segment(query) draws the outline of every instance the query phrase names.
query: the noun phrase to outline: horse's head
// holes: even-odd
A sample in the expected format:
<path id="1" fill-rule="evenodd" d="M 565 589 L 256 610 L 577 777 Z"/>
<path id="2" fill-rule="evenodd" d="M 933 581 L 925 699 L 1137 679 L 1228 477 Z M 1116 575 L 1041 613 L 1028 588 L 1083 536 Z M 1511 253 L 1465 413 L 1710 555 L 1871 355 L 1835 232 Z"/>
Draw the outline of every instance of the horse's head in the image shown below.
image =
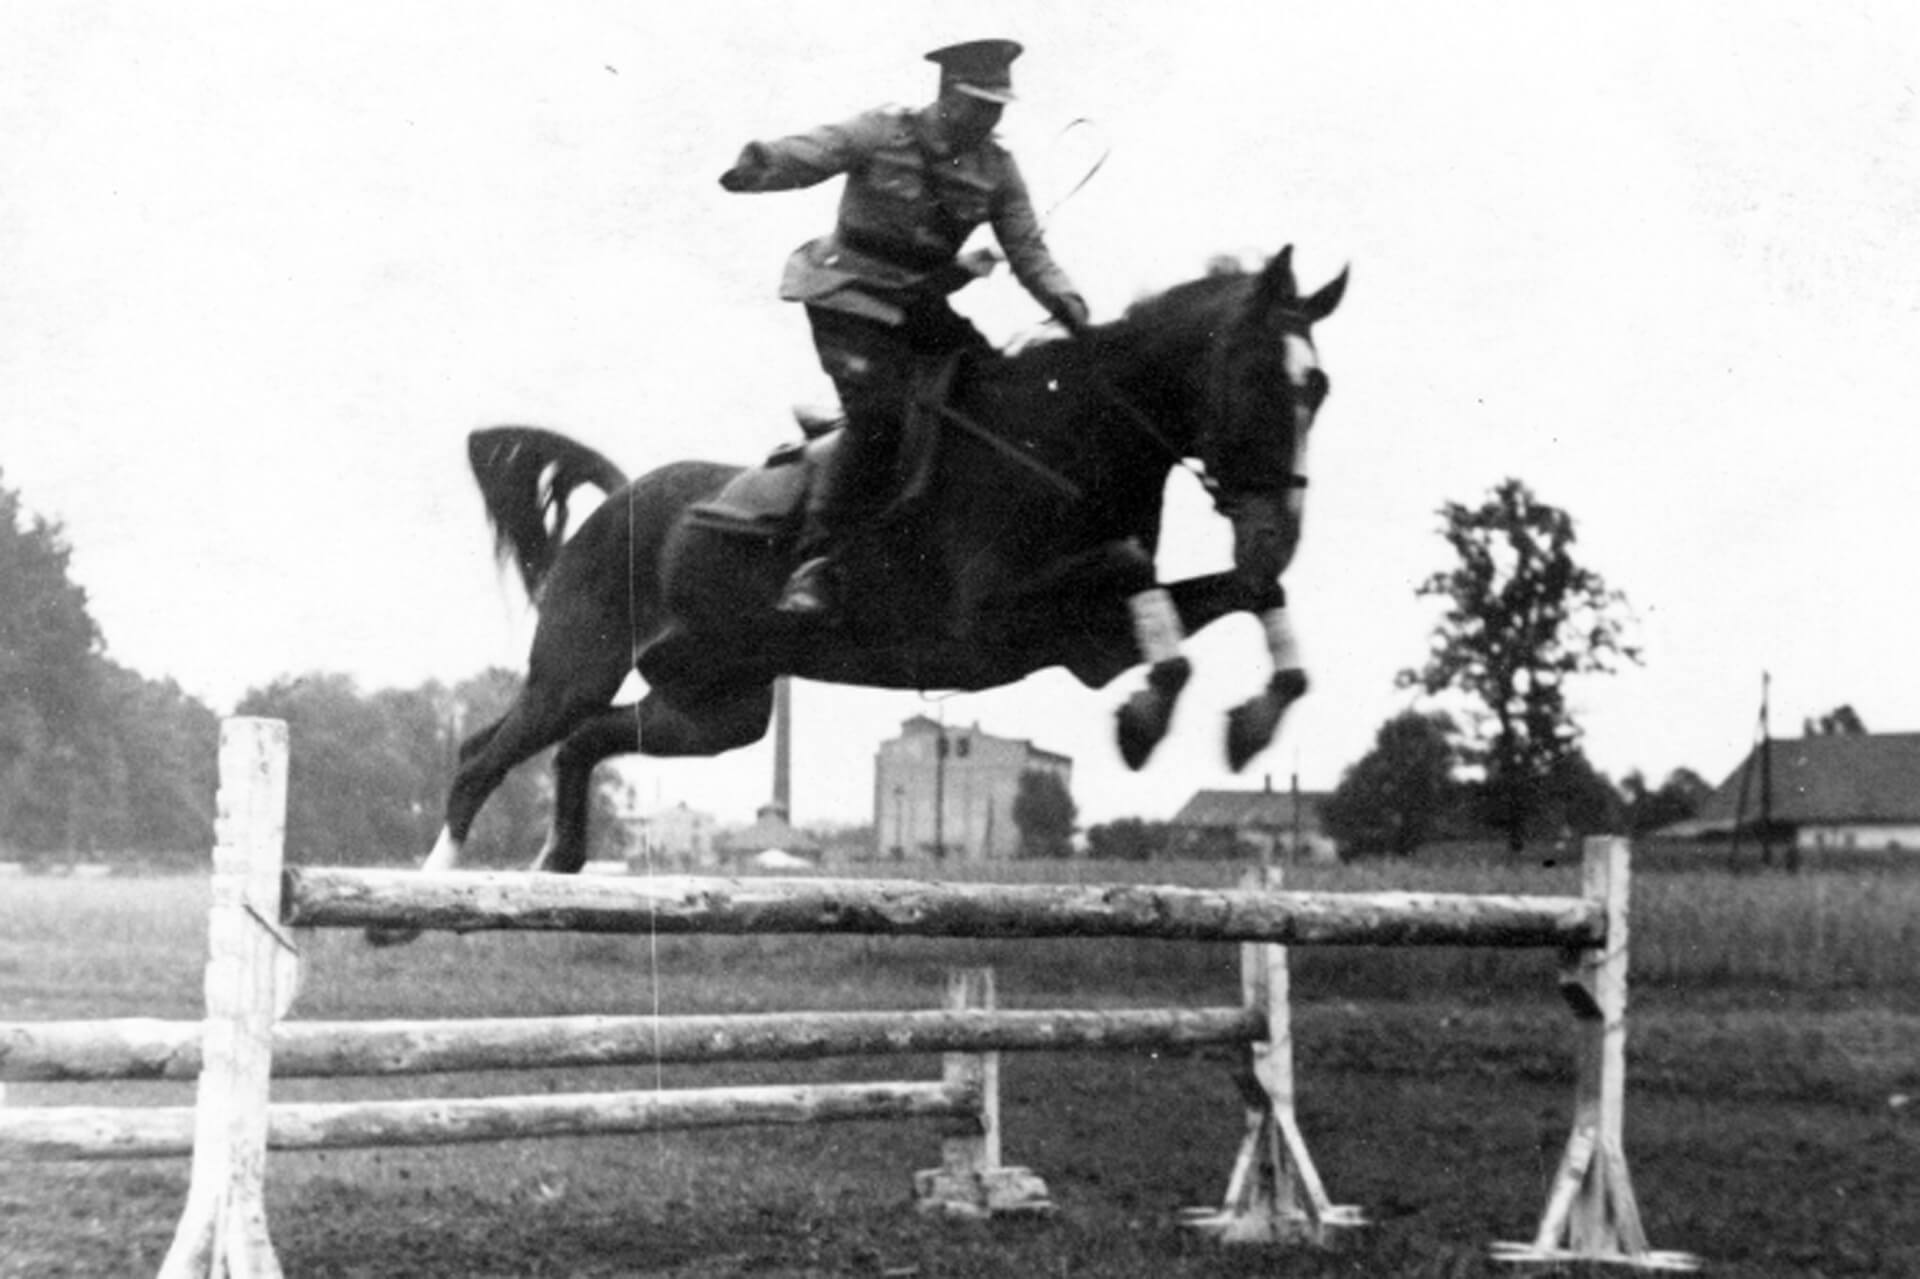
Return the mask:
<path id="1" fill-rule="evenodd" d="M 1329 392 L 1330 381 L 1320 366 L 1311 327 L 1336 309 L 1347 285 L 1346 271 L 1308 297 L 1299 294 L 1288 245 L 1235 295 L 1241 299 L 1214 340 L 1208 370 L 1210 407 L 1197 444 L 1219 507 L 1235 527 L 1235 569 L 1254 590 L 1272 584 L 1288 566 L 1298 546 L 1304 506 L 1306 443 L 1317 412 Z"/>

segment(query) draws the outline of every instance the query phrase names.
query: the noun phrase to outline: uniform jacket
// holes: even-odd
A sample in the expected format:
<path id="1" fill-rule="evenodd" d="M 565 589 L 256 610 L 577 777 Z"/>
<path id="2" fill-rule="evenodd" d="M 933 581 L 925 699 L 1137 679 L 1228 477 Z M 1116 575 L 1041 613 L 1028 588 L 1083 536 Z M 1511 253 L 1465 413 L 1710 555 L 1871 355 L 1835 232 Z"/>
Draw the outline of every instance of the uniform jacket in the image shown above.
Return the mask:
<path id="1" fill-rule="evenodd" d="M 971 149 L 941 156 L 928 139 L 922 111 L 881 107 L 842 122 L 781 139 L 750 143 L 726 181 L 731 190 L 764 192 L 804 188 L 844 173 L 846 179 L 834 232 L 800 246 L 786 262 L 780 297 L 899 324 L 902 295 L 940 287 L 932 276 L 952 264 L 967 238 L 981 223 L 990 223 L 1017 280 L 1052 314 L 1061 299 L 1079 293 L 1046 248 L 1025 184 L 1011 154 L 992 138 Z"/>

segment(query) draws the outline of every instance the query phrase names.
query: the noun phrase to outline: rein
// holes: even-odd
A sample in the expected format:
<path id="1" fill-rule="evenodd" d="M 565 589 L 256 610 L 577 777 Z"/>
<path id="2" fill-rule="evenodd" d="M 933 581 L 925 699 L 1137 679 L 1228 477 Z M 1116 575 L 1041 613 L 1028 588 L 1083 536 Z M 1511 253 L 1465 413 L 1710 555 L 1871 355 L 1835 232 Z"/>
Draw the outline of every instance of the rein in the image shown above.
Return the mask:
<path id="1" fill-rule="evenodd" d="M 1121 411 L 1134 427 L 1172 459 L 1174 465 L 1191 473 L 1219 507 L 1224 498 L 1219 482 L 1209 475 L 1203 466 L 1186 456 L 1136 403 L 1100 374 L 1094 373 L 1093 388 L 1110 404 Z"/>
<path id="2" fill-rule="evenodd" d="M 1165 454 L 1176 467 L 1188 471 L 1211 498 L 1217 511 L 1227 512 L 1234 499 L 1204 465 L 1185 454 L 1151 416 L 1101 372 L 1094 370 L 1089 373 L 1092 389 L 1113 408 L 1118 409 L 1130 425 Z M 1024 469 L 1070 501 L 1079 502 L 1085 493 L 1077 483 L 938 397 L 921 398 L 920 408 L 932 411 Z M 1209 381 L 1214 403 L 1212 413 L 1217 419 L 1226 396 L 1221 386 L 1225 373 L 1224 361 L 1217 347 L 1212 353 L 1213 371 Z M 1282 483 L 1290 491 L 1304 491 L 1309 485 L 1308 477 L 1295 469 Z M 1287 316 L 1305 324 L 1307 317 L 1289 312 Z"/>
<path id="3" fill-rule="evenodd" d="M 935 401 L 922 401 L 921 407 L 931 410 L 1040 479 L 1075 504 L 1083 500 L 1084 492 L 1079 485 L 947 403 Z"/>

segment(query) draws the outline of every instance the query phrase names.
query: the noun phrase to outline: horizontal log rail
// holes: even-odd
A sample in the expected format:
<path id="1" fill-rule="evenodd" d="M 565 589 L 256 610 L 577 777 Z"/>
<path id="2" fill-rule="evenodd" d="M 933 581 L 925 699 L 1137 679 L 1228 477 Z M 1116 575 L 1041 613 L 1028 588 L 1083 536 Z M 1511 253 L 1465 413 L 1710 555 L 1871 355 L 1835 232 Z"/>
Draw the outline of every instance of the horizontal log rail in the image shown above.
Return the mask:
<path id="1" fill-rule="evenodd" d="M 446 1099 L 272 1104 L 267 1109 L 267 1147 L 275 1151 L 445 1145 L 515 1139 L 616 1135 L 699 1128 L 874 1120 L 978 1118 L 983 1103 L 979 1092 L 938 1082 L 880 1082 Z M 0 1108 L 0 1162 L 58 1159 L 83 1160 L 183 1156 L 193 1152 L 195 1112 L 192 1107 L 65 1107 Z"/>
<path id="2" fill-rule="evenodd" d="M 1163 1049 L 1259 1041 L 1267 1031 L 1261 1011 L 1238 1006 L 1204 1009 L 1033 1010 L 809 1012 L 665 1017 L 599 1016 L 346 1022 L 288 1021 L 273 1029 L 272 1074 L 276 1077 L 376 1076 L 477 1071 L 738 1061 L 807 1060 L 832 1057 L 949 1052 Z M 148 1019 L 0 1024 L 0 1081 L 68 1081 L 195 1078 L 201 1067 L 202 1023 Z"/>
<path id="3" fill-rule="evenodd" d="M 517 872 L 458 872 L 301 867 L 284 871 L 281 919 L 292 926 L 478 931 L 520 930 L 626 934 L 847 934 L 989 938 L 1125 938 L 1314 945 L 1346 945 L 1594 948 L 1605 943 L 1604 908 L 1586 897 L 1490 895 L 1398 892 L 1338 893 L 1129 885 L 1009 885 L 868 879 L 566 876 Z"/>

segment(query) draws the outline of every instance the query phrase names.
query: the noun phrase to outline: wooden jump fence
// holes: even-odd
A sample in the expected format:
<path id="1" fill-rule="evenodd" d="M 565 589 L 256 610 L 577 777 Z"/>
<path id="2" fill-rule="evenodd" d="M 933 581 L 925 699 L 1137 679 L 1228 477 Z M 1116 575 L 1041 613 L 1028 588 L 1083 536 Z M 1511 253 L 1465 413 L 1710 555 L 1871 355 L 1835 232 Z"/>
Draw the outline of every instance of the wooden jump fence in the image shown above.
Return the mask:
<path id="1" fill-rule="evenodd" d="M 1325 1241 L 1335 1228 L 1362 1224 L 1358 1210 L 1329 1200 L 1296 1120 L 1286 946 L 1324 944 L 1556 947 L 1564 954 L 1562 986 L 1575 1013 L 1578 1067 L 1572 1132 L 1533 1240 L 1493 1246 L 1509 1262 L 1609 1261 L 1647 1269 L 1693 1269 L 1693 1257 L 1648 1248 L 1623 1150 L 1628 860 L 1625 840 L 1588 840 L 1580 897 L 1284 892 L 1272 867 L 1233 890 L 1138 886 L 991 885 L 836 879 L 633 878 L 283 867 L 287 729 L 278 721 L 234 718 L 223 723 L 204 1020 L 0 1023 L 0 1082 L 198 1078 L 193 1107 L 0 1106 L 0 1160 L 192 1156 L 189 1196 L 161 1276 L 278 1276 L 263 1203 L 266 1151 L 422 1145 L 724 1126 L 926 1117 L 945 1124 L 941 1164 L 914 1177 L 924 1211 L 975 1216 L 1050 1209 L 1043 1180 L 1001 1161 L 998 1052 L 1244 1044 L 1257 1088 L 1221 1207 L 1190 1213 L 1189 1222 L 1228 1242 Z M 1244 1001 L 1224 1009 L 997 1010 L 990 969 L 954 971 L 943 1010 L 668 1017 L 574 1017 L 337 1023 L 285 1021 L 299 983 L 299 931 L 313 927 L 734 934 L 799 933 L 981 937 L 1119 937 L 1240 943 Z M 940 1080 L 327 1103 L 269 1103 L 269 1076 L 329 1077 L 944 1052 Z"/>

